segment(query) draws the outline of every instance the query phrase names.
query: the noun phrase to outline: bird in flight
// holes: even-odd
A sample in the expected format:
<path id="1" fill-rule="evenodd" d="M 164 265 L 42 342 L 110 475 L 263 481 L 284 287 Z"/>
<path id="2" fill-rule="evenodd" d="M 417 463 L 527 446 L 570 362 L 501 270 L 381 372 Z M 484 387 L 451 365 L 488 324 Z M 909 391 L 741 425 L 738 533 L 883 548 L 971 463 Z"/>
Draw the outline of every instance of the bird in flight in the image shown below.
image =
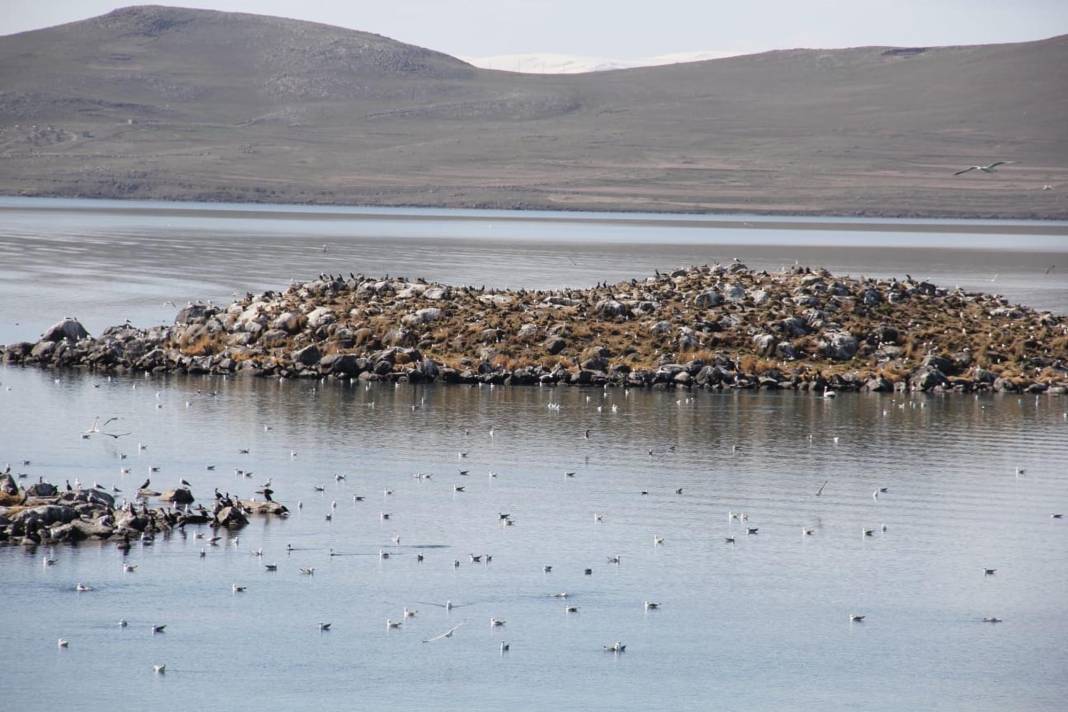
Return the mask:
<path id="1" fill-rule="evenodd" d="M 973 171 L 979 171 L 990 174 L 990 173 L 994 173 L 999 166 L 1015 163 L 1012 161 L 997 161 L 984 166 L 976 165 L 960 170 L 954 173 L 954 175 L 959 175 Z"/>

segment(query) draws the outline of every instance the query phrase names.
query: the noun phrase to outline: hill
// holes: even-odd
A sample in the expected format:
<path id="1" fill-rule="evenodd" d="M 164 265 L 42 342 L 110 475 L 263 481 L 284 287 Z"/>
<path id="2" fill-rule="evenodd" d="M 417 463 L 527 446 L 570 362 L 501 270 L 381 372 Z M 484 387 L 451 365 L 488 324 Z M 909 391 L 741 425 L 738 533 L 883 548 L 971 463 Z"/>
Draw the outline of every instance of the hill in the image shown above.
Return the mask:
<path id="1" fill-rule="evenodd" d="M 1068 36 L 1027 43 L 959 47 L 790 50 L 686 64 L 574 75 L 529 75 L 479 69 L 447 55 L 362 32 L 281 18 L 142 5 L 55 27 L 0 38 L 0 194 L 471 207 L 1068 218 L 1068 83 L 1060 69 L 1068 64 Z M 952 175 L 961 167 L 996 160 L 1015 161 L 994 174 Z"/>

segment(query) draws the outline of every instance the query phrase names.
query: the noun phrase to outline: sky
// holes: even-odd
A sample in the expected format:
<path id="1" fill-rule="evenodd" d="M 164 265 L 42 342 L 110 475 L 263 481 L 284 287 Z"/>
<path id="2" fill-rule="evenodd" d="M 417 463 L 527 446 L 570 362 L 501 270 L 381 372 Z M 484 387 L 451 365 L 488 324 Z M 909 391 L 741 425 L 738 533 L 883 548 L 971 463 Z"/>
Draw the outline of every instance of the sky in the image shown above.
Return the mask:
<path id="1" fill-rule="evenodd" d="M 1068 33 L 1068 0 L 449 0 L 185 0 L 175 5 L 283 16 L 316 21 L 380 34 L 410 43 L 466 57 L 521 53 L 553 53 L 630 59 L 671 53 L 700 51 L 738 53 L 797 47 L 829 48 L 865 45 L 938 45 L 1024 41 Z M 95 16 L 132 3 L 109 0 L 0 0 L 0 36 Z"/>

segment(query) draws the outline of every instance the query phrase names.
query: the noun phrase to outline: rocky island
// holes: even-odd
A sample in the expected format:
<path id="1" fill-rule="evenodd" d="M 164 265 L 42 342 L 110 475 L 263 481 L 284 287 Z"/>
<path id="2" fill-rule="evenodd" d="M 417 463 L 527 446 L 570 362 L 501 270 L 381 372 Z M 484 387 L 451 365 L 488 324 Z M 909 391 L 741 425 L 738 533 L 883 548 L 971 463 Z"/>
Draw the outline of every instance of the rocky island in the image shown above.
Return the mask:
<path id="1" fill-rule="evenodd" d="M 37 343 L 22 342 L 0 348 L 4 363 L 56 368 L 83 368 L 106 373 L 152 372 L 383 381 L 676 388 L 838 390 L 1000 391 L 1063 394 L 1068 390 L 1068 318 L 1010 303 L 1000 296 L 945 288 L 913 279 L 851 278 L 801 266 L 770 274 L 736 263 L 687 267 L 638 279 L 584 289 L 502 290 L 448 285 L 388 276 L 332 275 L 257 295 L 248 294 L 227 306 L 196 302 L 180 310 L 173 325 L 140 329 L 128 324 L 109 328 L 94 339 L 77 320 L 67 319 L 50 328 Z"/>

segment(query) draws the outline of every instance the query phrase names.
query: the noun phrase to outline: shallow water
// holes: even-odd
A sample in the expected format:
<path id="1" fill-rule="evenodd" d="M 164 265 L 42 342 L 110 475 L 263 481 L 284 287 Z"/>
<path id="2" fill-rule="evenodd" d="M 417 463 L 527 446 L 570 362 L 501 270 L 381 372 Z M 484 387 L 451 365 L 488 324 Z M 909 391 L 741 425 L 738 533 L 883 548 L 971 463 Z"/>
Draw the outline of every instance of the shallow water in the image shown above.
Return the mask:
<path id="1" fill-rule="evenodd" d="M 215 487 L 248 497 L 266 479 L 295 513 L 288 519 L 260 520 L 199 556 L 206 540 L 175 534 L 126 555 L 139 569 L 125 574 L 113 543 L 52 550 L 0 547 L 0 597 L 8 612 L 0 647 L 4 709 L 110 709 L 123 700 L 178 698 L 238 710 L 277 708 L 440 710 L 509 709 L 790 710 L 1061 710 L 1068 687 L 1068 524 L 1049 515 L 1068 509 L 1068 400 L 1048 397 L 844 395 L 832 401 L 795 393 L 683 393 L 536 388 L 365 386 L 207 377 L 117 378 L 0 367 L 0 457 L 34 480 L 95 482 L 130 493 L 148 476 L 161 489 L 188 478 L 203 502 Z M 763 230 L 654 227 L 674 243 L 649 247 L 650 226 L 634 225 L 560 223 L 508 222 L 522 234 L 476 237 L 484 218 L 433 223 L 358 218 L 273 221 L 171 215 L 163 205 L 153 213 L 0 211 L 0 340 L 31 339 L 58 317 L 74 312 L 94 331 L 128 317 L 145 324 L 174 315 L 162 302 L 272 287 L 325 269 L 418 274 L 454 282 L 548 287 L 620 279 L 657 267 L 735 257 L 770 268 L 799 259 L 843 271 L 928 276 L 944 284 L 995 271 L 1003 292 L 1027 303 L 1068 312 L 1064 273 L 1042 267 L 1064 259 L 1064 240 L 1047 236 L 1000 238 L 1009 249 L 976 252 L 935 233 L 932 249 L 900 248 L 894 233 L 849 233 L 853 245 L 738 244 Z M 121 439 L 79 437 L 97 416 L 117 416 Z M 396 631 L 385 631 L 406 605 L 420 612 Z M 604 654 L 601 646 L 618 640 L 628 644 L 623 655 Z M 751 537 L 727 512 L 748 512 Z M 451 639 L 420 642 L 462 623 Z M 577 615 L 550 594 L 567 591 Z M 470 562 L 471 553 L 493 555 L 490 564 Z M 500 512 L 512 513 L 516 526 L 500 526 Z M 490 616 L 508 621 L 494 632 Z"/>
<path id="2" fill-rule="evenodd" d="M 160 694 L 226 702 L 231 709 L 259 709 L 265 697 L 279 706 L 391 709 L 704 709 L 719 705 L 742 709 L 1060 709 L 1067 688 L 1067 525 L 1049 515 L 1068 508 L 1068 427 L 1061 398 L 845 396 L 831 402 L 799 394 L 684 394 L 537 388 L 373 387 L 241 379 L 116 379 L 1 369 L 5 453 L 33 478 L 73 479 L 131 491 L 159 464 L 152 486 L 166 487 L 185 476 L 202 499 L 215 487 L 247 496 L 269 476 L 278 498 L 295 508 L 289 520 L 259 520 L 199 558 L 204 541 L 175 534 L 126 556 L 140 568 L 124 574 L 114 545 L 89 543 L 52 552 L 58 564 L 42 567 L 43 549 L 0 548 L 4 604 L 33 622 L 5 625 L 0 664 L 34 672 L 9 676 L 4 697 L 18 709 L 102 709 L 118 687 L 131 699 Z M 97 415 L 118 416 L 127 438 L 82 440 L 79 434 Z M 399 619 L 404 605 L 420 611 L 398 631 L 386 633 L 385 619 Z M 730 510 L 747 512 L 754 537 L 727 517 Z M 600 647 L 618 639 L 629 646 L 623 656 L 605 655 Z M 568 615 L 552 594 L 563 590 L 580 613 Z M 41 679 L 77 681 L 40 695 Z M 461 622 L 454 638 L 422 644 Z M 493 555 L 489 565 L 470 563 L 470 553 Z M 498 525 L 500 511 L 513 514 L 515 527 Z M 508 620 L 503 630 L 490 631 L 491 615 Z M 662 610 L 644 612 L 643 600 L 662 602 Z M 465 604 L 449 613 L 428 602 Z M 154 663 L 167 663 L 165 678 L 152 675 Z M 979 622 L 991 614 L 1006 619 L 998 626 Z M 75 593 L 78 581 L 95 586 L 91 593 Z M 300 566 L 316 566 L 314 577 L 298 575 Z M 319 634 L 319 621 L 333 622 L 334 631 Z"/>

